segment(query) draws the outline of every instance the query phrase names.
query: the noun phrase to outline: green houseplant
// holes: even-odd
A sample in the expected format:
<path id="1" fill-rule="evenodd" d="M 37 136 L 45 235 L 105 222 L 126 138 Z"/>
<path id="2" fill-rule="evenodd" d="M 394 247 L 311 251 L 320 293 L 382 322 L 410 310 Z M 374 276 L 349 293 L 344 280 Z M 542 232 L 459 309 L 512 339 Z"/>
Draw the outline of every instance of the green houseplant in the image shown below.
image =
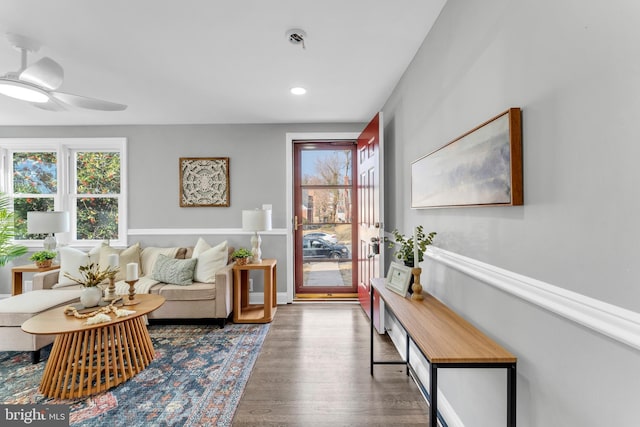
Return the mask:
<path id="1" fill-rule="evenodd" d="M 30 260 L 35 261 L 36 265 L 40 268 L 46 268 L 51 266 L 52 260 L 56 257 L 57 253 L 53 251 L 43 250 L 45 251 L 38 251 L 34 253 L 30 256 Z"/>
<path id="2" fill-rule="evenodd" d="M 245 248 L 240 248 L 236 250 L 231 254 L 231 255 L 238 265 L 243 265 L 247 263 L 248 262 L 248 258 L 252 256 L 252 252 L 249 250 Z"/>
<path id="3" fill-rule="evenodd" d="M 394 256 L 401 261 L 407 266 L 414 267 L 414 236 L 407 237 L 399 232 L 396 228 L 392 232 L 395 241 L 389 241 L 389 248 L 395 248 L 396 250 Z M 420 225 L 416 227 L 416 236 L 419 257 L 418 262 L 422 262 L 424 259 L 424 254 L 428 245 L 432 244 L 434 238 L 437 234 L 436 232 L 432 232 L 425 234 L 423 226 Z"/>
<path id="4" fill-rule="evenodd" d="M 27 253 L 27 246 L 13 244 L 13 238 L 15 233 L 14 218 L 15 220 L 14 214 L 9 208 L 11 204 L 10 200 L 6 194 L 0 192 L 0 267 L 5 265 L 10 261 Z"/>

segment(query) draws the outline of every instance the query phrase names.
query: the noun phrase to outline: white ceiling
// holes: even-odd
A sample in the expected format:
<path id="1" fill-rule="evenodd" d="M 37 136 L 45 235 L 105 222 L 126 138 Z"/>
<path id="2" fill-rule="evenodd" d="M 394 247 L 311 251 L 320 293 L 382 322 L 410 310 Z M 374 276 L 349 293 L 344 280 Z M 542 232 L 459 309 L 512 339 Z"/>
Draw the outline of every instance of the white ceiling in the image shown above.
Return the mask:
<path id="1" fill-rule="evenodd" d="M 60 91 L 127 104 L 127 111 L 105 112 L 76 109 L 60 112 L 41 110 L 23 102 L 0 95 L 0 125 L 186 124 L 207 123 L 278 123 L 365 122 L 382 107 L 427 34 L 446 0 L 111 0 L 0 0 L 0 74 L 19 69 L 20 55 L 2 35 L 7 32 L 24 35 L 42 42 L 42 48 L 30 57 L 29 63 L 43 56 L 49 56 L 63 66 L 66 77 Z M 284 33 L 293 27 L 306 30 L 305 49 L 288 41 Z M 309 92 L 302 97 L 289 94 L 289 87 L 305 86 Z"/>

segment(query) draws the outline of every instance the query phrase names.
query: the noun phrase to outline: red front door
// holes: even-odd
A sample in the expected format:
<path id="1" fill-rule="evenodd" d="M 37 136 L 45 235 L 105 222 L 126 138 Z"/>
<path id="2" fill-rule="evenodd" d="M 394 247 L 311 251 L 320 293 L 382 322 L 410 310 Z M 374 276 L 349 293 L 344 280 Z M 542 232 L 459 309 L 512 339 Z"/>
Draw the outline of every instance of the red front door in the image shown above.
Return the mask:
<path id="1" fill-rule="evenodd" d="M 357 141 L 357 165 L 358 183 L 357 187 L 358 211 L 357 217 L 358 227 L 358 297 L 362 307 L 369 316 L 370 312 L 370 279 L 383 276 L 384 270 L 383 249 L 383 202 L 382 146 L 383 132 L 382 113 L 378 113 L 362 132 Z M 379 306 L 379 298 L 376 294 L 374 301 L 374 324 L 379 333 L 384 332 Z"/>

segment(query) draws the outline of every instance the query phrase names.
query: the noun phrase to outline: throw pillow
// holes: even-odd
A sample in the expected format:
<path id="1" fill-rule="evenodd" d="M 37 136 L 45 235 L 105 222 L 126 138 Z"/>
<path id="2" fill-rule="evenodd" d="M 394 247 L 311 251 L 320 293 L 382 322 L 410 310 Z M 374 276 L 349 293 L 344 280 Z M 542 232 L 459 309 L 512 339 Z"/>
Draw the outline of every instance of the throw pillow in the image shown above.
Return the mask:
<path id="1" fill-rule="evenodd" d="M 116 281 L 124 280 L 126 275 L 126 265 L 130 263 L 137 263 L 139 271 L 141 271 L 140 262 L 140 247 L 139 243 L 137 243 L 125 249 L 117 249 L 110 246 L 103 246 L 100 251 L 99 265 L 101 270 L 105 269 L 109 267 L 109 255 L 114 254 L 119 254 L 119 270 L 115 277 Z"/>
<path id="2" fill-rule="evenodd" d="M 195 258 L 181 260 L 168 257 L 162 254 L 158 254 L 151 276 L 152 279 L 169 284 L 182 285 L 189 285 L 193 283 L 193 279 L 194 271 L 197 261 Z"/>
<path id="3" fill-rule="evenodd" d="M 88 253 L 82 251 L 71 247 L 62 247 L 59 249 L 60 265 L 60 270 L 57 287 L 62 287 L 66 286 L 77 285 L 77 283 L 66 277 L 65 272 L 76 278 L 80 278 L 79 268 L 82 266 L 88 265 L 91 261 Z"/>
<path id="4" fill-rule="evenodd" d="M 216 246 L 212 247 L 200 237 L 193 251 L 193 257 L 198 260 L 195 268 L 194 277 L 195 281 L 205 283 L 215 283 L 215 275 L 220 269 L 227 265 L 228 253 L 227 241 L 226 240 Z"/>
<path id="5" fill-rule="evenodd" d="M 141 275 L 150 276 L 153 270 L 153 267 L 159 254 L 165 255 L 171 258 L 180 258 L 178 254 L 182 248 L 176 247 L 170 247 L 166 248 L 160 247 L 146 247 L 142 249 L 140 254 L 141 260 Z M 184 259 L 184 255 L 183 257 L 180 259 Z"/>

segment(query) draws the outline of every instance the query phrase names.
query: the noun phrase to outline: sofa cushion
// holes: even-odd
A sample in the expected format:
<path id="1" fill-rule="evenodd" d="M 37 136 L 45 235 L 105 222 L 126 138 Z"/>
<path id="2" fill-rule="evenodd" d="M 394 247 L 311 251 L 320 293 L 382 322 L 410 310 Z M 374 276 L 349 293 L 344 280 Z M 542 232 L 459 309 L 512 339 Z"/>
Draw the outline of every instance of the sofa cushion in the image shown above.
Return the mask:
<path id="1" fill-rule="evenodd" d="M 114 254 L 119 255 L 119 270 L 115 277 L 115 281 L 124 280 L 126 275 L 126 265 L 130 263 L 137 263 L 140 271 L 141 270 L 140 263 L 140 244 L 137 243 L 125 249 L 118 249 L 107 245 L 102 247 L 100 251 L 99 265 L 101 270 L 107 269 L 109 266 L 109 255 Z"/>
<path id="2" fill-rule="evenodd" d="M 182 260 L 171 258 L 162 254 L 158 254 L 151 276 L 152 279 L 169 284 L 179 285 L 183 286 L 192 284 L 194 271 L 197 260 L 196 258 Z"/>
<path id="3" fill-rule="evenodd" d="M 174 247 L 144 247 L 141 252 L 141 275 L 150 276 L 153 271 L 153 267 L 159 254 L 162 254 L 168 257 L 173 258 L 180 259 L 184 259 L 184 256 L 180 257 L 181 250 L 186 251 L 184 248 Z"/>
<path id="4" fill-rule="evenodd" d="M 57 291 L 47 290 L 37 290 L 14 296 L 0 300 L 0 326 L 19 326 L 34 315 L 52 308 L 68 304 L 73 301 L 79 298 L 81 290 L 61 290 Z"/>
<path id="5" fill-rule="evenodd" d="M 182 286 L 170 284 L 158 284 L 151 289 L 151 293 L 158 294 L 164 297 L 168 301 L 185 301 L 208 300 L 215 300 L 216 284 L 194 282 L 188 286 Z"/>
<path id="6" fill-rule="evenodd" d="M 228 255 L 228 246 L 226 240 L 212 248 L 204 239 L 200 238 L 199 239 L 193 251 L 193 255 L 192 256 L 198 260 L 195 268 L 194 276 L 194 280 L 198 282 L 209 283 L 215 283 L 216 273 L 221 269 L 226 266 Z"/>
<path id="7" fill-rule="evenodd" d="M 71 247 L 62 247 L 59 249 L 60 263 L 60 270 L 57 287 L 62 287 L 76 285 L 77 283 L 65 276 L 65 272 L 76 278 L 80 278 L 79 267 L 98 262 L 102 244 L 100 244 L 87 253 Z"/>

